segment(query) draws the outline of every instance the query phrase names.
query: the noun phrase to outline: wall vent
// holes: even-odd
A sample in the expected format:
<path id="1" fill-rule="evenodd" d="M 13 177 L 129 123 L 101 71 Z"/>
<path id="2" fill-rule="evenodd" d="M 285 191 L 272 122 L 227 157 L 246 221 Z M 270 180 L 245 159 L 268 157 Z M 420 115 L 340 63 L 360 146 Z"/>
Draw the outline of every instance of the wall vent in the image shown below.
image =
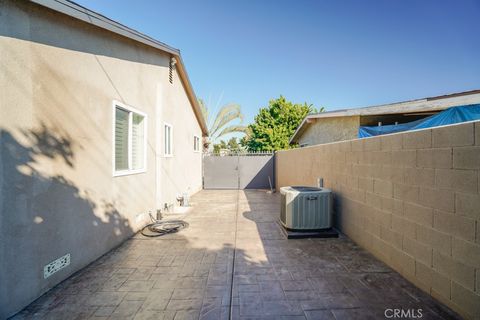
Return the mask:
<path id="1" fill-rule="evenodd" d="M 177 61 L 173 56 L 170 60 L 169 65 L 169 81 L 172 85 L 173 83 L 173 71 L 177 62 Z"/>
<path id="2" fill-rule="evenodd" d="M 67 254 L 55 260 L 44 266 L 44 279 L 48 278 L 49 277 L 53 274 L 62 269 L 66 267 L 70 264 L 70 254 Z"/>

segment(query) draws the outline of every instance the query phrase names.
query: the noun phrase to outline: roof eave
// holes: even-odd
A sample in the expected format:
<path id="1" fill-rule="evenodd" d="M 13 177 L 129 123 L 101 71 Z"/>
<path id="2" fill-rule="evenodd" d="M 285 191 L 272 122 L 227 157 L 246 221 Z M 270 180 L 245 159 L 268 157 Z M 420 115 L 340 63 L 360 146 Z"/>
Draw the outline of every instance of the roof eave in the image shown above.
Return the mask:
<path id="1" fill-rule="evenodd" d="M 380 105 L 358 108 L 345 109 L 319 113 L 307 115 L 298 127 L 290 139 L 289 144 L 296 142 L 297 137 L 305 131 L 306 127 L 309 123 L 309 120 L 316 119 L 340 117 L 366 116 L 409 113 L 416 112 L 421 112 L 440 111 L 452 106 L 465 104 L 465 105 L 477 103 L 480 101 L 480 90 L 472 90 L 467 91 L 438 96 Z M 456 99 L 456 102 L 452 103 L 452 99 Z"/>
<path id="2" fill-rule="evenodd" d="M 191 104 L 192 104 L 195 115 L 200 126 L 203 134 L 203 136 L 208 136 L 208 130 L 206 122 L 202 113 L 202 111 L 197 98 L 194 91 L 185 68 L 182 58 L 180 54 L 175 56 L 179 63 L 178 64 L 179 67 L 178 70 L 181 77 L 184 82 L 184 87 L 185 87 Z"/>
<path id="3" fill-rule="evenodd" d="M 149 46 L 155 48 L 172 55 L 177 59 L 177 67 L 180 77 L 184 83 L 184 86 L 198 122 L 204 136 L 208 135 L 208 130 L 202 114 L 201 109 L 188 76 L 179 50 L 133 29 L 86 8 L 74 2 L 66 0 L 30 0 L 31 2 L 90 24 Z"/>
<path id="4" fill-rule="evenodd" d="M 98 13 L 88 9 L 74 2 L 66 0 L 29 0 L 32 2 L 55 11 L 59 12 L 74 18 L 107 30 L 126 37 L 171 54 L 177 55 L 181 54 L 179 50 L 146 35 L 140 32 L 130 28 Z"/>
<path id="5" fill-rule="evenodd" d="M 292 136 L 289 141 L 289 144 L 292 144 L 296 142 L 296 137 L 304 131 L 304 125 L 306 125 L 307 119 L 310 119 L 310 117 L 308 114 L 302 121 L 300 125 L 298 126 L 296 130 Z"/>

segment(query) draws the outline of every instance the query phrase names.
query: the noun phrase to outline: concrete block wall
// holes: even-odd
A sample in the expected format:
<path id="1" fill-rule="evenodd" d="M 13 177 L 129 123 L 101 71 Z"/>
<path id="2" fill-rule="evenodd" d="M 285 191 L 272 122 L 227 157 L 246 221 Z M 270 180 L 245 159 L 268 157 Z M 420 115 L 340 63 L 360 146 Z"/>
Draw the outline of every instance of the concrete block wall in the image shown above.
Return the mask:
<path id="1" fill-rule="evenodd" d="M 315 185 L 317 177 L 323 177 L 325 186 L 334 190 L 335 198 L 335 217 L 338 228 L 348 236 L 429 294 L 469 319 L 480 319 L 480 122 L 471 122 L 463 124 L 314 146 L 310 147 L 278 152 L 276 159 L 277 188 L 288 185 Z"/>

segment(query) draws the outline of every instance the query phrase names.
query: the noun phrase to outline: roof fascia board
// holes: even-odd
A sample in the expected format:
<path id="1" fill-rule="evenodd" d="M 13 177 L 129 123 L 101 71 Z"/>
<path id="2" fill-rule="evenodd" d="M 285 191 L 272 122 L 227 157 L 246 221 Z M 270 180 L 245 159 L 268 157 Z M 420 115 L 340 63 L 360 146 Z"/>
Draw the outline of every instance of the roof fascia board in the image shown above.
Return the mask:
<path id="1" fill-rule="evenodd" d="M 347 109 L 335 111 L 314 114 L 307 117 L 311 118 L 321 118 L 363 115 L 397 114 L 415 112 L 424 112 L 441 110 L 456 105 L 464 105 L 480 103 L 480 93 L 473 93 L 475 94 L 447 97 L 440 99 L 434 99 L 428 98 L 396 103 L 368 107 Z"/>
<path id="2" fill-rule="evenodd" d="M 184 83 L 184 86 L 187 92 L 187 96 L 189 97 L 190 103 L 194 106 L 193 110 L 199 124 L 202 130 L 203 135 L 206 136 L 208 135 L 208 130 L 207 125 L 197 98 L 194 91 L 187 73 L 181 55 L 175 55 L 179 63 L 177 64 L 180 77 Z"/>
<path id="3" fill-rule="evenodd" d="M 148 36 L 90 10 L 73 2 L 65 0 L 29 0 L 32 2 L 55 11 L 96 26 L 122 36 L 155 48 L 172 55 L 177 59 L 177 68 L 181 79 L 184 83 L 184 86 L 198 122 L 204 136 L 208 135 L 208 129 L 206 124 L 195 94 L 187 73 L 179 50 L 154 39 Z"/>
<path id="4" fill-rule="evenodd" d="M 304 131 L 305 127 L 304 127 L 307 121 L 307 118 L 311 117 L 307 115 L 302 121 L 300 125 L 298 126 L 296 130 L 292 136 L 289 141 L 289 144 L 291 144 L 295 142 L 297 136 Z"/>
<path id="5" fill-rule="evenodd" d="M 154 39 L 148 36 L 97 13 L 92 11 L 73 2 L 62 0 L 29 0 L 32 2 L 83 21 L 131 39 L 161 50 L 171 54 L 177 55 L 181 54 L 179 50 Z"/>
<path id="6" fill-rule="evenodd" d="M 308 115 L 306 116 L 290 139 L 290 143 L 294 143 L 299 135 L 303 132 L 310 123 L 308 120 L 315 119 L 339 117 L 362 116 L 376 115 L 399 114 L 418 112 L 426 112 L 443 110 L 450 107 L 458 105 L 464 105 L 480 103 L 480 94 L 477 89 L 469 93 L 464 94 L 460 93 L 443 96 L 441 99 L 431 98 L 427 98 L 389 104 L 359 108 L 346 109 L 342 110 L 326 112 Z"/>

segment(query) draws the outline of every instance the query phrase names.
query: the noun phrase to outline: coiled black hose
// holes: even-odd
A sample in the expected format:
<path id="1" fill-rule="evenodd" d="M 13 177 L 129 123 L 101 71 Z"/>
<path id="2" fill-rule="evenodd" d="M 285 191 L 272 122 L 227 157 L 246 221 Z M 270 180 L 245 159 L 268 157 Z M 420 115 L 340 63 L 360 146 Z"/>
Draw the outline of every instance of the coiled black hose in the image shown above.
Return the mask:
<path id="1" fill-rule="evenodd" d="M 182 220 L 156 220 L 150 213 L 150 217 L 153 222 L 147 225 L 141 230 L 141 234 L 147 237 L 157 237 L 172 233 L 175 233 L 183 229 L 188 227 L 189 225 L 188 223 Z"/>

